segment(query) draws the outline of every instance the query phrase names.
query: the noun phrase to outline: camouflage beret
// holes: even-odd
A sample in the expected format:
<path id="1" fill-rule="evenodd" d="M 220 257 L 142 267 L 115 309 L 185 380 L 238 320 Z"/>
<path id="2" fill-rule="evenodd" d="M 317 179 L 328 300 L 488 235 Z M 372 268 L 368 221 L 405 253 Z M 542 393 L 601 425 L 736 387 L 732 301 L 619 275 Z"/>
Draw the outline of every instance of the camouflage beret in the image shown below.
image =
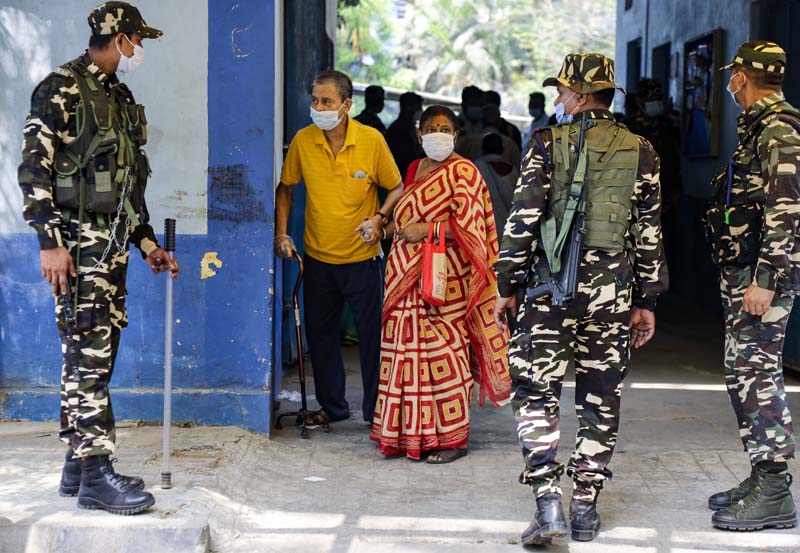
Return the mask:
<path id="1" fill-rule="evenodd" d="M 733 61 L 729 64 L 722 67 L 723 70 L 732 68 L 736 65 L 749 68 L 754 70 L 779 74 L 783 74 L 785 70 L 786 60 L 786 53 L 778 44 L 767 41 L 749 41 L 741 44 L 738 49 Z"/>
<path id="2" fill-rule="evenodd" d="M 134 33 L 144 38 L 159 38 L 163 35 L 162 31 L 148 26 L 137 8 L 131 4 L 119 1 L 110 1 L 99 5 L 89 14 L 88 21 L 93 35 L 114 35 L 118 33 Z"/>
<path id="3" fill-rule="evenodd" d="M 624 93 L 624 89 L 614 83 L 614 60 L 597 53 L 589 53 L 585 54 L 569 54 L 565 58 L 558 76 L 549 78 L 544 81 L 542 86 L 555 86 L 559 83 L 580 94 L 590 93 L 605 89 L 616 88 Z"/>

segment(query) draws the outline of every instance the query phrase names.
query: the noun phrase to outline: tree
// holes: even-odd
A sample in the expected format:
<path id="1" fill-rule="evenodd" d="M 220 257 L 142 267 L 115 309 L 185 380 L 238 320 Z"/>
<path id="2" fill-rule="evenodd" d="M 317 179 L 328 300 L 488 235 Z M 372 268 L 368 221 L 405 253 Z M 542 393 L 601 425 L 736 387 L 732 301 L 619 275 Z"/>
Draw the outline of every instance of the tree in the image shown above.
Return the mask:
<path id="1" fill-rule="evenodd" d="M 367 82 L 457 96 L 465 85 L 473 84 L 485 89 L 495 89 L 505 94 L 504 108 L 517 113 L 526 113 L 528 93 L 539 90 L 544 79 L 557 73 L 566 54 L 576 52 L 600 52 L 610 56 L 614 53 L 616 0 L 408 0 L 402 19 L 397 14 L 396 3 L 385 0 L 361 0 L 359 5 L 340 9 L 341 21 L 337 55 L 338 66 Z"/>

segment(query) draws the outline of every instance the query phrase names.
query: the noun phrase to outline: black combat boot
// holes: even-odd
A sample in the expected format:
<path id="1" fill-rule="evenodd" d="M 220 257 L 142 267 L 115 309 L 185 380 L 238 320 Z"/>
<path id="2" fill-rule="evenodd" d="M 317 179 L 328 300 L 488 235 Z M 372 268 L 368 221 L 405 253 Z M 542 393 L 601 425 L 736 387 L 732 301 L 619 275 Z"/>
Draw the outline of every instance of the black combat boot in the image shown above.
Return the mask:
<path id="1" fill-rule="evenodd" d="M 728 508 L 742 499 L 751 491 L 753 483 L 755 468 L 753 467 L 749 476 L 735 487 L 726 491 L 717 493 L 709 497 L 708 502 L 709 509 L 717 511 Z"/>
<path id="2" fill-rule="evenodd" d="M 564 537 L 567 533 L 567 527 L 561 502 L 561 495 L 556 493 L 550 493 L 537 498 L 537 511 L 530 525 L 522 534 L 521 539 L 523 545 L 535 545 L 550 544 L 553 537 Z"/>
<path id="3" fill-rule="evenodd" d="M 62 470 L 61 480 L 59 488 L 59 494 L 63 497 L 72 497 L 78 495 L 81 481 L 81 471 L 82 463 L 80 458 L 73 458 L 73 451 L 71 448 L 67 451 L 65 463 Z M 120 478 L 128 480 L 133 487 L 144 490 L 145 485 L 143 479 L 139 477 L 135 477 L 118 475 Z"/>
<path id="4" fill-rule="evenodd" d="M 578 499 L 572 499 L 570 506 L 570 520 L 572 539 L 578 541 L 590 541 L 595 538 L 601 525 L 601 521 L 596 509 L 598 495 L 596 494 L 593 501 L 589 501 Z"/>
<path id="5" fill-rule="evenodd" d="M 751 531 L 769 528 L 789 528 L 795 526 L 797 520 L 793 498 L 789 489 L 792 481 L 791 475 L 784 473 L 772 474 L 756 465 L 753 477 L 752 488 L 749 494 L 726 509 L 713 514 L 712 519 L 713 526 L 727 530 Z"/>
<path id="6" fill-rule="evenodd" d="M 78 507 L 85 509 L 102 509 L 114 514 L 127 515 L 135 514 L 150 508 L 155 502 L 154 497 L 149 493 L 134 487 L 129 480 L 115 473 L 108 455 L 89 456 L 82 461 L 81 482 L 78 497 Z"/>

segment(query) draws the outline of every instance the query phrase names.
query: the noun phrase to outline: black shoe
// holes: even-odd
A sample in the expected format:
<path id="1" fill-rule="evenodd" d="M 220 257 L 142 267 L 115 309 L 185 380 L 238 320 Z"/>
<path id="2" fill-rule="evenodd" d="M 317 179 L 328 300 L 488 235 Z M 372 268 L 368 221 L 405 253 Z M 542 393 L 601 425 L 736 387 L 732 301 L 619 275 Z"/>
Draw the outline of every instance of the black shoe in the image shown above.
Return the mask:
<path id="1" fill-rule="evenodd" d="M 752 488 L 755 469 L 753 467 L 749 476 L 735 487 L 726 491 L 717 493 L 709 497 L 708 502 L 709 509 L 716 511 L 726 509 L 739 501 L 749 494 Z"/>
<path id="2" fill-rule="evenodd" d="M 78 507 L 84 509 L 102 509 L 114 514 L 131 515 L 144 511 L 155 503 L 154 497 L 149 493 L 134 487 L 130 481 L 115 473 L 108 455 L 91 456 L 82 461 L 81 482 L 78 497 Z"/>
<path id="3" fill-rule="evenodd" d="M 65 463 L 62 470 L 61 480 L 59 488 L 59 494 L 63 497 L 73 497 L 78 495 L 80 486 L 81 476 L 81 469 L 82 463 L 80 458 L 73 458 L 73 449 L 67 451 Z M 120 478 L 128 480 L 133 487 L 143 490 L 145 486 L 143 478 L 137 477 L 118 475 Z"/>
<path id="4" fill-rule="evenodd" d="M 564 537 L 567 533 L 567 526 L 561 503 L 561 496 L 556 493 L 550 493 L 537 498 L 537 511 L 530 525 L 522 534 L 521 539 L 523 545 L 535 545 L 550 544 L 553 537 Z"/>
<path id="5" fill-rule="evenodd" d="M 749 494 L 727 509 L 714 513 L 712 517 L 712 523 L 715 527 L 726 530 L 749 531 L 761 530 L 767 528 L 790 528 L 796 525 L 797 520 L 793 498 L 789 489 L 792 479 L 788 473 L 772 474 L 758 468 L 754 471 L 752 488 Z"/>
<path id="6" fill-rule="evenodd" d="M 572 535 L 572 539 L 578 541 L 590 541 L 595 538 L 601 525 L 601 521 L 596 509 L 597 496 L 592 502 L 578 499 L 572 499 L 570 506 L 570 522 Z"/>

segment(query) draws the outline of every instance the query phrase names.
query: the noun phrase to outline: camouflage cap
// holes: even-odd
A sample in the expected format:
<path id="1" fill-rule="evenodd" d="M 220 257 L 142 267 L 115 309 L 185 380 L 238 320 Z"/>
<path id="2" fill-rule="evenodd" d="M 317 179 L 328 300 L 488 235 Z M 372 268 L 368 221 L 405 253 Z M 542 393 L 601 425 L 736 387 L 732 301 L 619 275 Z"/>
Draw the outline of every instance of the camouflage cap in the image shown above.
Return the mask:
<path id="1" fill-rule="evenodd" d="M 765 41 L 749 41 L 741 44 L 738 49 L 733 61 L 729 64 L 722 67 L 721 70 L 731 69 L 736 65 L 750 68 L 759 71 L 769 72 L 779 74 L 783 74 L 785 70 L 786 60 L 786 53 L 779 45 L 773 42 Z"/>
<path id="2" fill-rule="evenodd" d="M 624 93 L 624 89 L 614 83 L 614 60 L 597 53 L 590 53 L 586 54 L 569 54 L 565 58 L 558 76 L 548 78 L 543 82 L 543 86 L 555 86 L 559 83 L 580 94 L 590 93 L 605 89 L 616 88 Z"/>
<path id="3" fill-rule="evenodd" d="M 89 14 L 88 21 L 93 35 L 114 35 L 121 32 L 137 34 L 143 38 L 159 38 L 163 35 L 162 31 L 148 26 L 137 8 L 131 4 L 119 1 L 110 1 L 99 5 Z"/>

